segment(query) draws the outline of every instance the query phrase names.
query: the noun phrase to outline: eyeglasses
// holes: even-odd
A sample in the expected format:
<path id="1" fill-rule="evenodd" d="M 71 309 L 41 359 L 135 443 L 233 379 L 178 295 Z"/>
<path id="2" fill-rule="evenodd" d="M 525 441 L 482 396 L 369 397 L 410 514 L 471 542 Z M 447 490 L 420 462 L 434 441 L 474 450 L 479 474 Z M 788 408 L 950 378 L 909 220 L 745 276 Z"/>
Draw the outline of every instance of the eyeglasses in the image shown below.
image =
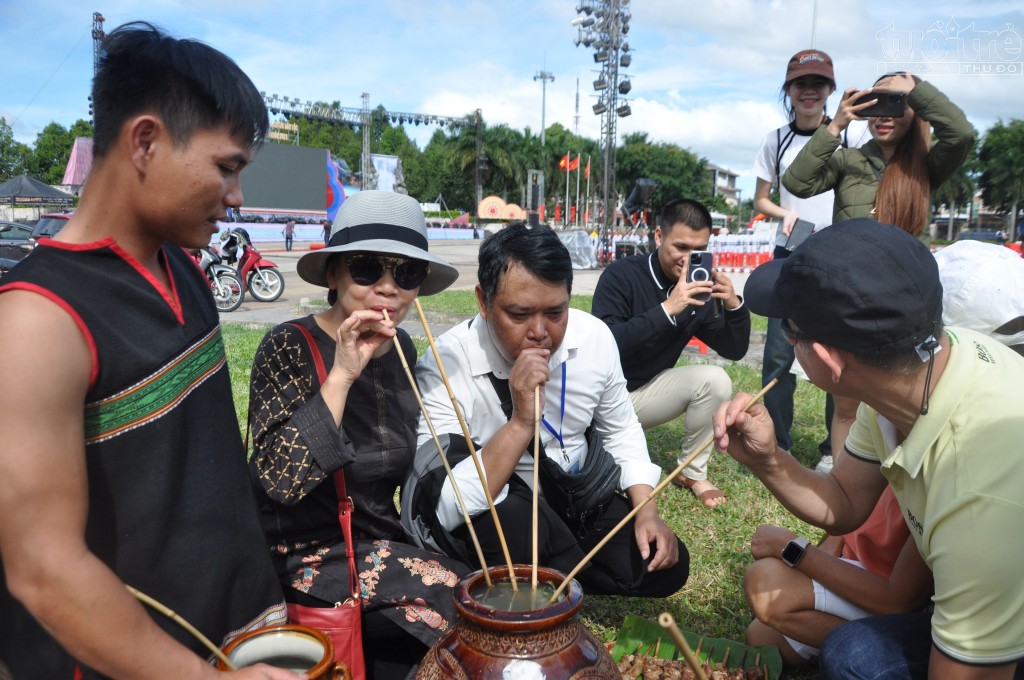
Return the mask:
<path id="1" fill-rule="evenodd" d="M 796 328 L 789 319 L 782 319 L 781 324 L 781 330 L 784 337 L 787 341 L 794 344 L 801 341 L 807 341 L 812 340 L 812 337 Z"/>
<path id="2" fill-rule="evenodd" d="M 799 89 L 818 89 L 831 86 L 831 81 L 820 77 L 816 77 L 806 78 L 802 77 L 791 81 L 791 85 L 795 85 Z"/>
<path id="3" fill-rule="evenodd" d="M 346 259 L 349 274 L 355 283 L 365 286 L 373 285 L 383 277 L 386 270 L 390 270 L 397 286 L 405 290 L 412 290 L 418 288 L 429 274 L 429 263 L 422 260 L 380 256 L 378 255 L 361 254 L 352 256 Z"/>

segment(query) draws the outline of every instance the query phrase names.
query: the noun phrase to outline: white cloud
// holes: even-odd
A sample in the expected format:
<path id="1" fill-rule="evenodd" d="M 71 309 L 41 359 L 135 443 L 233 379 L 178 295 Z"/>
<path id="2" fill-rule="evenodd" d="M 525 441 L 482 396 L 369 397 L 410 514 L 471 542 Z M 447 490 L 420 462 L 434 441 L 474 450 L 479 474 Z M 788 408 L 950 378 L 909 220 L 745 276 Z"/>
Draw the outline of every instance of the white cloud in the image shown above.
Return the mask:
<path id="1" fill-rule="evenodd" d="M 576 0 L 458 0 L 346 2 L 315 0 L 288 5 L 264 0 L 155 0 L 142 6 L 133 0 L 104 0 L 107 30 L 132 19 L 150 19 L 175 35 L 200 38 L 234 57 L 262 91 L 359 108 L 361 92 L 370 92 L 370 104 L 392 110 L 462 116 L 480 107 L 487 122 L 540 132 L 541 84 L 532 78 L 542 67 L 556 75 L 546 90 L 545 122 L 573 129 L 577 75 L 580 81 L 579 132 L 597 140 L 601 120 L 591 112 L 595 66 L 590 49 L 573 46 Z M 814 0 L 711 0 L 701 3 L 672 0 L 638 0 L 629 4 L 633 15 L 628 40 L 632 49 L 630 117 L 618 120 L 619 133 L 644 130 L 652 140 L 676 143 L 740 174 L 740 186 L 754 186 L 748 170 L 763 135 L 783 121 L 778 99 L 788 57 L 811 42 Z M 18 139 L 30 143 L 50 120 L 66 126 L 87 115 L 87 94 L 92 73 L 91 10 L 56 0 L 0 0 L 0 45 L 4 45 L 5 83 L 0 89 L 0 114 L 10 122 Z M 816 45 L 833 56 L 840 88 L 871 84 L 894 39 L 909 45 L 937 23 L 983 31 L 1013 31 L 1004 37 L 1024 35 L 1024 16 L 1018 0 L 980 0 L 897 3 L 890 0 L 853 0 L 843 3 L 817 2 Z M 997 119 L 1024 118 L 1024 76 L 926 76 L 961 106 L 981 133 Z M 422 146 L 434 129 L 408 128 Z M 830 101 L 830 110 L 837 108 L 838 93 Z M 884 33 L 891 24 L 898 37 Z"/>

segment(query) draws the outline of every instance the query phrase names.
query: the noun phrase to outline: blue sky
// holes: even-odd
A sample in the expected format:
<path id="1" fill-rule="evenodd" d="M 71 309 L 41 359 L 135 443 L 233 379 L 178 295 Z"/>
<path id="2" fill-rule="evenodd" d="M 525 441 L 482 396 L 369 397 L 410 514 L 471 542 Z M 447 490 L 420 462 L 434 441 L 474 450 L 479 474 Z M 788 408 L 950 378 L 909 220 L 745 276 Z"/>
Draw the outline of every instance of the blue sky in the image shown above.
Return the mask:
<path id="1" fill-rule="evenodd" d="M 369 92 L 371 106 L 383 105 L 390 110 L 461 116 L 479 107 L 488 123 L 541 129 L 541 84 L 532 77 L 544 68 L 556 77 L 547 86 L 545 119 L 574 129 L 577 77 L 580 83 L 579 134 L 597 139 L 601 120 L 591 112 L 595 67 L 591 50 L 574 45 L 577 0 L 410 0 L 270 2 L 266 0 L 147 1 L 101 0 L 90 6 L 68 0 L 0 0 L 0 59 L 4 74 L 0 89 L 0 111 L 20 141 L 31 144 L 40 130 L 53 120 L 65 126 L 88 116 L 87 96 L 92 72 L 91 12 L 103 13 L 107 30 L 137 18 L 152 21 L 176 35 L 204 40 L 233 57 L 262 91 L 359 108 L 361 92 Z M 646 130 L 652 140 L 675 143 L 739 174 L 745 199 L 753 194 L 752 162 L 763 135 L 784 121 L 777 97 L 790 55 L 814 44 L 834 57 L 839 88 L 869 85 L 887 62 L 903 61 L 958 102 L 981 133 L 999 119 L 1024 118 L 1024 11 L 1019 0 L 916 1 L 862 0 L 819 2 L 815 21 L 814 0 L 632 0 L 629 40 L 632 49 L 630 117 L 618 119 L 619 134 Z M 433 129 L 410 127 L 409 131 L 423 147 Z M 828 103 L 832 111 L 838 106 L 838 91 Z"/>

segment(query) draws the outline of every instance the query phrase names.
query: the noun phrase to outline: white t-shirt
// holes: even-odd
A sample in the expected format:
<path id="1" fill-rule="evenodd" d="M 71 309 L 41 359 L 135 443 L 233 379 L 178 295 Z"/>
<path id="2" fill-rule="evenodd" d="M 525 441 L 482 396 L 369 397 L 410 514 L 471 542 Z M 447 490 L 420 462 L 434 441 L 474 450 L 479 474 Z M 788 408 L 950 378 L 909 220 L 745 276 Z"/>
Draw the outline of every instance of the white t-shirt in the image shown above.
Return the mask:
<path id="1" fill-rule="evenodd" d="M 767 134 L 755 159 L 754 166 L 755 176 L 774 185 L 784 173 L 803 147 L 810 139 L 815 130 L 803 131 L 787 124 Z M 787 210 L 795 210 L 800 218 L 815 223 L 815 230 L 823 229 L 832 223 L 833 211 L 833 191 L 829 191 L 806 199 L 799 198 L 793 195 L 780 183 L 780 206 Z M 871 137 L 865 138 L 865 125 L 854 122 L 842 136 L 848 146 L 859 147 Z M 781 156 L 779 153 L 780 143 L 782 148 Z"/>

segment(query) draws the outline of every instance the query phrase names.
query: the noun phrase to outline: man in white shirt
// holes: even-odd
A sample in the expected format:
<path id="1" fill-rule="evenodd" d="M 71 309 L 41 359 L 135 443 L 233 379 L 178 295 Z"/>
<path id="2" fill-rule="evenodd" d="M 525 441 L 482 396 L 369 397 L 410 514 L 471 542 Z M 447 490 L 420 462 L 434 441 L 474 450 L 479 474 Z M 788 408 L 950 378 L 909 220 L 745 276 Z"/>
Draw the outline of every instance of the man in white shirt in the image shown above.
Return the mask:
<path id="1" fill-rule="evenodd" d="M 440 336 L 437 343 L 447 376 L 476 448 L 513 562 L 532 562 L 532 497 L 535 388 L 540 388 L 542 465 L 539 519 L 539 563 L 568 573 L 659 481 L 661 469 L 650 461 L 645 437 L 630 401 L 613 337 L 604 322 L 568 306 L 573 272 L 568 251 L 551 229 L 514 223 L 481 244 L 477 293 L 480 315 Z M 647 504 L 594 558 L 577 577 L 588 593 L 664 597 L 682 588 L 688 576 L 687 549 L 658 515 L 655 502 Z M 434 429 L 441 437 L 489 566 L 504 564 L 504 557 L 481 483 L 435 359 L 429 352 L 417 366 L 417 379 Z M 409 480 L 420 487 L 411 506 L 403 498 L 403 522 L 411 535 L 473 562 L 476 554 L 464 548 L 469 536 L 454 491 L 443 470 L 423 473 L 438 453 L 426 425 L 421 418 L 416 465 Z M 579 481 L 590 481 L 572 494 L 564 493 Z M 604 486 L 604 493 L 590 493 L 593 486 Z"/>

